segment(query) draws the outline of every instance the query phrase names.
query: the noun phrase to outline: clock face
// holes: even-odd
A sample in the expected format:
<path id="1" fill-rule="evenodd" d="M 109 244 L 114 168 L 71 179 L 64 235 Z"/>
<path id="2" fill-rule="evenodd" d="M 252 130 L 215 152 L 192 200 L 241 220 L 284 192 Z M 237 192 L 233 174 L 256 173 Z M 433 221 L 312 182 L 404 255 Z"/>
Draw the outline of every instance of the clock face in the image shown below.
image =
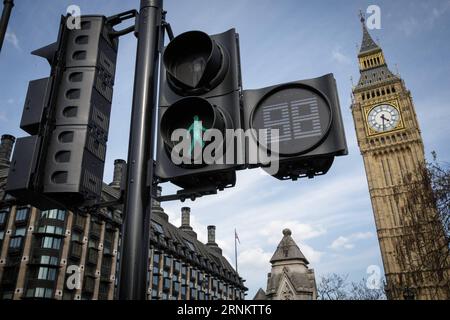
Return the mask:
<path id="1" fill-rule="evenodd" d="M 389 104 L 383 104 L 376 106 L 369 112 L 368 119 L 368 123 L 371 129 L 377 132 L 385 132 L 393 130 L 398 126 L 400 119 L 399 112 L 397 108 Z"/>

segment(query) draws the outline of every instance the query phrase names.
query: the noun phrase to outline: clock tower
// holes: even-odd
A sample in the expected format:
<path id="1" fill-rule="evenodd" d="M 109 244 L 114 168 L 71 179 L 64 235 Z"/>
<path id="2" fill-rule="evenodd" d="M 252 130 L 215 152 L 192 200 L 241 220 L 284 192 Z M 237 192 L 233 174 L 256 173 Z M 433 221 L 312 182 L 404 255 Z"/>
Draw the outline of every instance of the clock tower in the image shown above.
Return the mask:
<path id="1" fill-rule="evenodd" d="M 397 253 L 397 247 L 401 238 L 410 231 L 405 224 L 406 197 L 401 192 L 404 181 L 403 176 L 408 172 L 413 173 L 425 162 L 424 149 L 422 138 L 410 91 L 406 87 L 404 81 L 397 75 L 391 72 L 386 62 L 382 49 L 372 38 L 367 29 L 364 17 L 361 15 L 363 38 L 358 56 L 360 73 L 360 79 L 358 83 L 353 89 L 352 104 L 351 108 L 359 147 L 363 158 L 375 220 L 378 238 L 386 276 L 388 297 L 392 299 L 407 299 L 405 292 L 414 292 L 414 299 L 427 299 L 446 298 L 440 289 L 438 284 L 426 280 L 425 274 L 432 271 L 413 272 L 407 267 L 410 262 L 407 257 L 425 255 L 421 250 L 400 257 Z M 439 292 L 437 296 L 431 292 Z"/>

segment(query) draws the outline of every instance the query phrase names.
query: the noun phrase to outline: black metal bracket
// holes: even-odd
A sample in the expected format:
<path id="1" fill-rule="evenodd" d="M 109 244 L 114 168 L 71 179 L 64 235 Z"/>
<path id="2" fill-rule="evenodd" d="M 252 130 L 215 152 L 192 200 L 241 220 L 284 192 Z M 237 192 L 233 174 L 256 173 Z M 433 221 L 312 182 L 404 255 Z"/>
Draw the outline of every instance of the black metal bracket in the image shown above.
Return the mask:
<path id="1" fill-rule="evenodd" d="M 174 38 L 173 30 L 172 29 L 170 23 L 167 22 L 165 18 L 167 12 L 165 11 L 163 11 L 162 15 L 162 26 L 167 33 L 168 36 L 170 41 L 172 41 Z"/>
<path id="2" fill-rule="evenodd" d="M 213 187 L 204 187 L 192 189 L 185 190 L 185 189 L 177 191 L 177 193 L 176 194 L 161 196 L 157 196 L 156 193 L 152 193 L 152 198 L 160 202 L 179 200 L 183 202 L 187 199 L 193 200 L 194 202 L 196 198 L 199 198 L 203 196 L 217 194 L 217 190 L 215 186 Z M 157 188 L 153 188 L 154 191 Z"/>
<path id="3" fill-rule="evenodd" d="M 77 208 L 76 210 L 84 212 L 92 211 L 107 207 L 112 207 L 116 206 L 123 205 L 123 197 L 120 198 L 112 201 L 95 202 L 89 203 L 91 202 L 86 202 L 84 206 Z"/>
<path id="4" fill-rule="evenodd" d="M 126 20 L 138 17 L 138 13 L 137 10 L 130 10 L 108 17 L 107 20 L 112 26 L 115 26 L 121 23 Z M 126 28 L 118 31 L 114 31 L 110 32 L 110 36 L 114 38 L 115 37 L 119 37 L 135 31 L 136 27 L 136 23 Z"/>

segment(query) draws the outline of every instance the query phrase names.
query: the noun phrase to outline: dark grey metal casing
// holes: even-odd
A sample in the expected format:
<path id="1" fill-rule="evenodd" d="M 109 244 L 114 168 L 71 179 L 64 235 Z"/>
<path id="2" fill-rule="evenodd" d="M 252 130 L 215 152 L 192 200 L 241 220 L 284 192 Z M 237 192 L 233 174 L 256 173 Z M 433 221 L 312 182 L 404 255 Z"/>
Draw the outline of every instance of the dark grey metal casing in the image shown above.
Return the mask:
<path id="1" fill-rule="evenodd" d="M 166 148 L 161 135 L 157 136 L 157 158 L 155 170 L 155 175 L 163 182 L 169 181 L 185 189 L 195 188 L 201 186 L 216 186 L 221 189 L 235 185 L 236 179 L 235 170 L 244 168 L 245 164 L 217 164 L 194 168 L 187 168 L 178 166 L 172 163 L 170 156 Z M 232 123 L 234 129 L 241 128 L 241 76 L 239 46 L 239 38 L 234 28 L 223 33 L 209 36 L 224 49 L 227 56 L 229 69 L 221 83 L 218 86 L 207 92 L 198 96 L 207 100 L 212 104 L 217 106 L 221 112 L 225 112 L 230 116 Z M 166 70 L 164 64 L 161 64 L 160 81 L 160 93 L 158 118 L 158 127 L 161 122 L 161 118 L 170 106 L 177 101 L 184 97 L 173 90 L 168 82 Z"/>
<path id="2" fill-rule="evenodd" d="M 310 177 L 327 173 L 331 166 L 335 156 L 340 156 L 347 155 L 348 151 L 336 84 L 333 74 L 328 74 L 321 77 L 272 86 L 260 89 L 250 90 L 244 90 L 243 96 L 244 106 L 244 117 L 243 123 L 245 130 L 251 129 L 251 117 L 253 112 L 260 102 L 269 94 L 282 87 L 298 84 L 313 88 L 318 91 L 327 98 L 331 109 L 332 119 L 331 125 L 327 135 L 322 142 L 313 149 L 305 153 L 295 156 L 280 156 L 279 161 L 279 170 L 275 177 L 282 180 L 307 176 Z M 247 162 L 249 162 L 248 149 L 246 153 Z M 261 164 L 248 166 L 252 167 L 257 167 Z"/>
<path id="3" fill-rule="evenodd" d="M 48 147 L 43 184 L 43 192 L 66 202 L 80 202 L 84 200 L 99 200 L 101 192 L 112 99 L 118 43 L 117 39 L 111 40 L 108 35 L 109 27 L 104 16 L 81 16 L 81 29 L 69 32 L 67 38 L 67 46 L 65 54 L 65 68 L 59 84 L 55 109 L 54 128 Z M 61 141 L 61 134 L 73 135 L 72 141 Z"/>
<path id="4" fill-rule="evenodd" d="M 44 110 L 48 101 L 53 79 L 50 77 L 40 79 L 31 81 L 30 80 L 29 84 L 21 120 L 20 124 L 20 128 L 32 135 L 38 134 L 39 126 L 43 119 L 44 114 Z"/>

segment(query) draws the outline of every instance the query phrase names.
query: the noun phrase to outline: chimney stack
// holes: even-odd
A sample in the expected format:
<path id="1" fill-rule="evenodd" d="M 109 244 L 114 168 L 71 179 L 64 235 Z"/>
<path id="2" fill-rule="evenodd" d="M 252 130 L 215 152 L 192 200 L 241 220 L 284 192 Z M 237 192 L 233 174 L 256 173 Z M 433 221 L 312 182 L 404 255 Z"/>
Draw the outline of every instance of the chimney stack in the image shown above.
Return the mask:
<path id="1" fill-rule="evenodd" d="M 15 141 L 15 137 L 11 135 L 6 134 L 1 136 L 0 151 L 0 168 L 5 168 L 9 167 L 11 155 Z"/>
<path id="2" fill-rule="evenodd" d="M 183 207 L 181 210 L 181 223 L 182 223 L 181 227 L 184 229 L 188 228 L 191 229 L 193 228 L 190 225 L 190 210 L 192 210 L 188 207 Z"/>
<path id="3" fill-rule="evenodd" d="M 165 213 L 163 208 L 161 207 L 161 203 L 153 197 L 152 198 L 152 215 L 153 213 L 157 215 L 165 221 L 168 222 L 169 218 L 167 214 Z M 162 192 L 162 188 L 161 186 L 157 186 L 156 191 L 156 196 L 161 196 Z"/>
<path id="4" fill-rule="evenodd" d="M 109 185 L 115 188 L 120 189 L 122 181 L 123 177 L 124 179 L 124 174 L 126 170 L 126 161 L 121 159 L 116 159 L 114 162 L 114 168 L 113 181 Z"/>
<path id="5" fill-rule="evenodd" d="M 207 227 L 208 233 L 208 245 L 217 245 L 215 241 L 215 234 L 216 226 L 212 225 L 211 225 Z"/>
<path id="6" fill-rule="evenodd" d="M 161 205 L 161 203 L 157 200 L 153 198 L 152 201 L 152 208 L 155 209 L 160 209 Z M 157 186 L 156 191 L 156 195 L 157 197 L 161 196 L 162 192 L 162 188 L 161 186 Z"/>
<path id="7" fill-rule="evenodd" d="M 181 225 L 179 229 L 185 232 L 190 235 L 196 239 L 197 237 L 196 231 L 195 233 L 190 225 L 190 215 L 191 209 L 188 207 L 183 207 L 181 210 Z"/>
<path id="8" fill-rule="evenodd" d="M 208 241 L 206 245 L 219 254 L 222 255 L 222 251 L 220 247 L 218 246 L 216 242 L 215 237 L 216 226 L 212 225 L 211 225 L 207 227 L 208 233 Z"/>

